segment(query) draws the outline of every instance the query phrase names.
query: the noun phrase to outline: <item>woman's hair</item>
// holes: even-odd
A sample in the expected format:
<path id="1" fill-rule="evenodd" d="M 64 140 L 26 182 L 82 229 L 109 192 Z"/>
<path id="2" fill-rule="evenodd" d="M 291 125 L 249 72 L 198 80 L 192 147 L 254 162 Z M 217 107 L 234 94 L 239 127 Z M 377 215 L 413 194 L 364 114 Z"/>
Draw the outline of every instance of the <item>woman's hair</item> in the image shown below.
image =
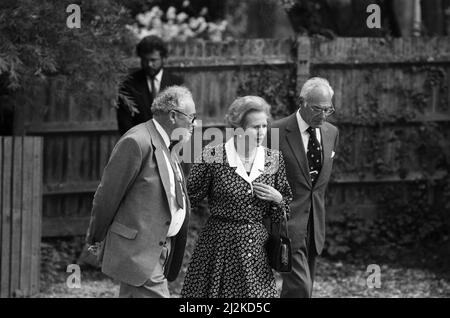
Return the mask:
<path id="1" fill-rule="evenodd" d="M 262 98 L 258 96 L 243 96 L 245 97 L 240 97 L 233 101 L 229 108 L 225 118 L 227 122 L 231 127 L 236 128 L 240 127 L 245 128 L 247 115 L 251 112 L 264 112 L 268 118 L 271 118 L 270 109 L 270 105 Z"/>

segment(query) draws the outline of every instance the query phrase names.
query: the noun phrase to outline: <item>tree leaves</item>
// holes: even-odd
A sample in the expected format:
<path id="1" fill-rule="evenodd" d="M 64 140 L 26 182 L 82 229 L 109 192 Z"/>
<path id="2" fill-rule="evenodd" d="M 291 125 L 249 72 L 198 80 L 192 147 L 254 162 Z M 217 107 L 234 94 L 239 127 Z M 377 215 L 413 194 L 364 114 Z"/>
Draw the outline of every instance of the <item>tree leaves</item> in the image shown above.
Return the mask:
<path id="1" fill-rule="evenodd" d="M 91 96 L 99 96 L 108 100 L 116 100 L 119 80 L 128 71 L 125 61 L 128 56 L 125 52 L 130 52 L 129 34 L 124 26 L 131 18 L 126 10 L 116 0 L 108 1 L 103 0 L 93 1 L 83 0 L 78 2 L 81 8 L 81 19 L 82 23 L 80 29 L 69 29 L 66 25 L 66 20 L 69 15 L 65 10 L 72 1 L 66 0 L 62 1 L 46 0 L 40 1 L 39 6 L 33 0 L 20 0 L 13 4 L 8 2 L 0 5 L 1 9 L 0 30 L 0 75 L 6 74 L 8 81 L 7 88 L 13 91 L 26 87 L 32 82 L 44 80 L 49 76 L 60 75 L 65 75 L 68 86 L 72 95 L 82 103 L 89 82 L 101 80 L 102 85 L 90 85 Z"/>

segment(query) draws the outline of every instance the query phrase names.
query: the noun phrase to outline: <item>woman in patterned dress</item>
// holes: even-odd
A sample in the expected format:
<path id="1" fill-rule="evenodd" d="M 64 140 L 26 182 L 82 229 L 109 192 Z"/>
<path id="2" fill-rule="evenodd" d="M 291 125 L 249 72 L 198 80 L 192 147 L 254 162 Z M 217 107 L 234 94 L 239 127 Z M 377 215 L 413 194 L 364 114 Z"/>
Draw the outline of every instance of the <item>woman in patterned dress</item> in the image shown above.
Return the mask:
<path id="1" fill-rule="evenodd" d="M 275 279 L 269 263 L 265 247 L 268 237 L 268 232 L 263 222 L 264 217 L 270 217 L 273 222 L 278 222 L 283 215 L 289 213 L 289 203 L 292 199 L 292 193 L 286 178 L 285 167 L 282 155 L 279 151 L 266 148 L 261 146 L 267 131 L 267 122 L 270 115 L 270 107 L 264 99 L 256 96 L 247 96 L 235 99 L 228 111 L 227 120 L 234 129 L 234 136 L 225 143 L 214 146 L 205 146 L 200 163 L 194 163 L 188 181 L 188 192 L 193 208 L 207 196 L 210 212 L 210 216 L 200 234 L 189 265 L 182 290 L 182 297 L 221 297 L 258 298 L 277 297 Z"/>

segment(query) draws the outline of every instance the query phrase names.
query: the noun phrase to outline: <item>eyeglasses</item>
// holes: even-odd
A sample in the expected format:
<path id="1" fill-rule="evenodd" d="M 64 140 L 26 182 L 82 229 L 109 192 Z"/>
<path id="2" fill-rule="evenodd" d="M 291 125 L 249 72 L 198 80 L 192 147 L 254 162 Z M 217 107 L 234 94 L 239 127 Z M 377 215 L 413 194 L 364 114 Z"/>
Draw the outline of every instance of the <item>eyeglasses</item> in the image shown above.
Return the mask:
<path id="1" fill-rule="evenodd" d="M 335 111 L 334 105 L 332 105 L 329 107 L 327 107 L 325 108 L 314 105 L 308 105 L 311 109 L 313 111 L 317 113 L 321 112 L 324 113 L 325 116 L 329 116 L 333 114 Z"/>
<path id="2" fill-rule="evenodd" d="M 190 115 L 187 114 L 181 111 L 174 109 L 171 111 L 177 112 L 185 116 L 191 120 L 191 124 L 193 124 L 195 121 L 197 117 L 197 115 L 196 114 Z"/>

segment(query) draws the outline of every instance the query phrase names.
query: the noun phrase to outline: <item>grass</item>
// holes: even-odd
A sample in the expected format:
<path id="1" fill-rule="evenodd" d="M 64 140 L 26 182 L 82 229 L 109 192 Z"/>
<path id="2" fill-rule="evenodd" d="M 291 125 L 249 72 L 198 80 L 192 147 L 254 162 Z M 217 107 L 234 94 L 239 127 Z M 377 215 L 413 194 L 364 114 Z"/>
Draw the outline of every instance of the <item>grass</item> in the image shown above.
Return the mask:
<path id="1" fill-rule="evenodd" d="M 384 297 L 388 298 L 395 297 L 409 298 L 426 297 L 450 297 L 450 260 L 446 249 L 433 251 L 429 248 L 424 248 L 425 253 L 415 250 L 403 255 L 396 255 L 395 261 L 373 261 L 367 255 L 363 258 L 334 259 L 325 257 L 319 257 L 317 263 L 313 297 L 331 297 L 335 298 L 350 297 L 367 298 Z M 33 297 L 93 297 L 97 298 L 118 297 L 118 284 L 104 275 L 96 268 L 85 265 L 81 267 L 81 288 L 68 288 L 66 282 L 70 274 L 66 272 L 67 265 L 77 263 L 83 248 L 83 237 L 75 237 L 68 239 L 54 239 L 43 241 L 41 251 L 41 292 Z M 198 233 L 203 224 L 200 216 L 192 218 L 189 233 L 189 237 L 185 255 L 184 264 L 188 264 Z M 367 272 L 367 266 L 372 263 L 380 263 L 380 288 L 368 288 L 367 279 L 372 272 Z M 173 297 L 179 297 L 187 265 L 184 265 L 177 280 L 169 285 Z M 282 286 L 281 281 L 277 279 L 278 287 Z"/>
<path id="2" fill-rule="evenodd" d="M 385 297 L 389 298 L 446 297 L 450 297 L 450 275 L 436 274 L 429 270 L 381 265 L 381 288 L 367 288 L 367 279 L 370 273 L 366 272 L 367 266 L 360 264 L 355 264 L 323 258 L 318 258 L 317 273 L 313 293 L 313 297 L 321 298 L 325 297 L 342 298 L 370 298 Z M 118 297 L 118 284 L 101 273 L 98 269 L 86 268 L 81 273 L 81 288 L 67 288 L 66 280 L 70 273 L 60 272 L 50 282 L 42 281 L 41 292 L 34 297 L 53 298 L 101 298 Z M 172 296 L 177 298 L 181 287 L 181 277 L 170 285 Z M 279 287 L 281 280 L 277 280 Z"/>

